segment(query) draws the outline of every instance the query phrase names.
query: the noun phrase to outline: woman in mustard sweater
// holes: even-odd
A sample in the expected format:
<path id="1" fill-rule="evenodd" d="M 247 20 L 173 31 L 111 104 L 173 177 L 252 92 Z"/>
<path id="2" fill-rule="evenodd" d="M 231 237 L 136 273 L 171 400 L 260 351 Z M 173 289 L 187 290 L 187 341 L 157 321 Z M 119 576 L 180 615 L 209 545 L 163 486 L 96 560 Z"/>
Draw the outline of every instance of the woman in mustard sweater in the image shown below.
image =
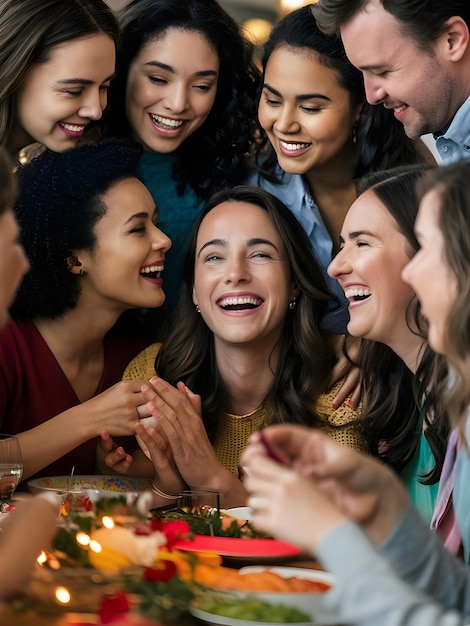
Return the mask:
<path id="1" fill-rule="evenodd" d="M 238 475 L 239 458 L 251 433 L 273 423 L 290 422 L 320 428 L 337 440 L 354 448 L 365 449 L 356 429 L 356 413 L 346 405 L 334 410 L 333 401 L 340 383 L 330 390 L 338 336 L 329 336 L 320 328 L 325 312 L 337 304 L 330 294 L 305 232 L 292 214 L 281 201 L 260 188 L 242 186 L 216 194 L 208 203 L 197 221 L 189 247 L 184 279 L 184 293 L 164 345 L 154 344 L 135 358 L 127 368 L 124 378 L 150 379 L 150 384 L 142 388 L 154 420 L 153 426 L 136 425 L 136 431 L 152 459 L 156 492 L 165 505 L 185 487 L 213 488 L 220 492 L 223 507 L 245 503 L 246 493 Z M 143 473 L 139 461 L 118 448 L 107 457 L 107 463 L 120 471 Z"/>

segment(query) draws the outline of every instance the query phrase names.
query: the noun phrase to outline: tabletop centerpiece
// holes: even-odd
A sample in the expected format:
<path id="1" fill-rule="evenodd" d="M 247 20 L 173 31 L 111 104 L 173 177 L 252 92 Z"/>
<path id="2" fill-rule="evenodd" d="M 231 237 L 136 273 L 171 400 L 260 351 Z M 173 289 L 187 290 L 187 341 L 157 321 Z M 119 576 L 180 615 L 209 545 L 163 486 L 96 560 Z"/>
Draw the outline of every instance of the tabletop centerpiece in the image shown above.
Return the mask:
<path id="1" fill-rule="evenodd" d="M 53 546 L 49 551 L 41 553 L 26 594 L 29 601 L 44 611 L 99 612 L 103 623 L 110 621 L 109 616 L 131 610 L 151 619 L 182 623 L 189 615 L 189 606 L 198 591 L 196 571 L 198 567 L 220 566 L 221 560 L 217 555 L 199 555 L 173 550 L 173 544 L 182 537 L 190 538 L 194 535 L 189 523 L 183 519 L 167 520 L 137 514 L 135 507 L 130 508 L 121 497 L 99 499 L 93 503 L 85 496 L 75 496 L 72 504 L 65 501 Z"/>

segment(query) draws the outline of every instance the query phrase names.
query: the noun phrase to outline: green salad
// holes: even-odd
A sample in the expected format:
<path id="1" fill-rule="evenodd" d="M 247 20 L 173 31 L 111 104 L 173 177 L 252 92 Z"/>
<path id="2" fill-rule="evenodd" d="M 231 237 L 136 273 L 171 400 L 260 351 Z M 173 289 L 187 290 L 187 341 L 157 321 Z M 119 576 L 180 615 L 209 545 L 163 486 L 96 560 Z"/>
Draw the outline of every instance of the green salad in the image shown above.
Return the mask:
<path id="1" fill-rule="evenodd" d="M 254 598 L 245 598 L 247 599 L 225 600 L 206 600 L 201 602 L 198 606 L 199 609 L 208 613 L 246 621 L 278 623 L 303 623 L 312 621 L 309 615 L 293 607 L 286 606 L 281 604 L 274 604 L 266 603 Z"/>

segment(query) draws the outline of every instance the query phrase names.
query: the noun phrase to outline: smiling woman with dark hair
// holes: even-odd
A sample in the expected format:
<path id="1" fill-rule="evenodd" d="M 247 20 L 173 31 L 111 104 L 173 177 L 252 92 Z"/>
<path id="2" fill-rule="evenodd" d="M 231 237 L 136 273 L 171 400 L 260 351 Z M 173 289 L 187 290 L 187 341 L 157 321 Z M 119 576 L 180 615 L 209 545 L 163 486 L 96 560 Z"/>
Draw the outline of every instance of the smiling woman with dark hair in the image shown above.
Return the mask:
<path id="1" fill-rule="evenodd" d="M 157 494 L 175 495 L 184 487 L 210 487 L 220 491 L 223 507 L 244 504 L 246 494 L 238 475 L 240 455 L 251 433 L 271 423 L 294 422 L 320 429 L 345 445 L 365 450 L 364 443 L 357 430 L 356 412 L 346 405 L 333 409 L 333 399 L 342 380 L 330 390 L 330 380 L 336 359 L 329 335 L 322 330 L 322 320 L 329 304 L 334 302 L 304 231 L 293 215 L 280 200 L 258 187 L 240 186 L 214 194 L 196 221 L 186 262 L 183 293 L 168 336 L 163 344 L 153 344 L 131 362 L 124 375 L 128 379 L 150 379 L 154 391 L 148 385 L 142 389 L 149 402 L 146 407 L 158 421 L 147 433 L 143 424 L 136 425 L 136 431 L 150 451 Z M 110 465 L 135 473 L 137 465 L 128 466 L 133 460 L 118 448 L 108 459 Z"/>
<path id="2" fill-rule="evenodd" d="M 131 136 L 143 145 L 144 151 L 137 173 L 150 191 L 158 208 L 162 226 L 174 243 L 169 255 L 171 283 L 164 309 L 168 311 L 176 306 L 181 288 L 183 261 L 191 228 L 206 199 L 216 190 L 242 182 L 246 172 L 246 154 L 250 151 L 256 127 L 256 95 L 259 79 L 259 72 L 253 60 L 253 48 L 243 35 L 242 28 L 230 14 L 215 0 L 133 0 L 119 14 L 121 41 L 116 77 L 112 83 L 108 121 L 111 134 Z"/>
<path id="3" fill-rule="evenodd" d="M 8 151 L 12 159 L 16 159 L 21 149 L 35 142 L 59 152 L 72 148 L 101 117 L 107 102 L 107 90 L 114 72 L 118 31 L 116 20 L 105 0 L 0 0 L 0 138 L 0 142 Z"/>
<path id="4" fill-rule="evenodd" d="M 131 435 L 144 400 L 138 382 L 119 383 L 126 363 L 146 344 L 135 328 L 122 328 L 117 322 L 125 311 L 142 307 L 159 307 L 164 300 L 161 274 L 171 241 L 157 228 L 155 204 L 145 187 L 134 175 L 141 151 L 137 144 L 115 138 L 61 153 L 48 151 L 18 171 L 20 193 L 14 211 L 22 230 L 21 239 L 32 265 L 12 307 L 12 321 L 0 333 L 0 427 L 3 432 L 19 436 L 23 455 L 25 479 L 35 474 L 69 474 L 73 465 L 77 474 L 89 474 L 95 471 L 97 438 L 104 429 L 117 436 Z"/>

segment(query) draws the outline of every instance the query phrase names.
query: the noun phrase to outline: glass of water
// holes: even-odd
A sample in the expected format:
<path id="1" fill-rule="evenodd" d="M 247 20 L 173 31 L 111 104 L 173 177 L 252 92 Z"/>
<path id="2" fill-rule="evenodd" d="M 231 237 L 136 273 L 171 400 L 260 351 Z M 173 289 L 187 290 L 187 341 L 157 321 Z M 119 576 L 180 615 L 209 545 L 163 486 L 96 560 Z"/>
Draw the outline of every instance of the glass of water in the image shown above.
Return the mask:
<path id="1" fill-rule="evenodd" d="M 0 434 L 0 513 L 7 511 L 13 495 L 21 479 L 23 472 L 23 464 L 20 445 L 18 438 L 10 435 Z"/>

